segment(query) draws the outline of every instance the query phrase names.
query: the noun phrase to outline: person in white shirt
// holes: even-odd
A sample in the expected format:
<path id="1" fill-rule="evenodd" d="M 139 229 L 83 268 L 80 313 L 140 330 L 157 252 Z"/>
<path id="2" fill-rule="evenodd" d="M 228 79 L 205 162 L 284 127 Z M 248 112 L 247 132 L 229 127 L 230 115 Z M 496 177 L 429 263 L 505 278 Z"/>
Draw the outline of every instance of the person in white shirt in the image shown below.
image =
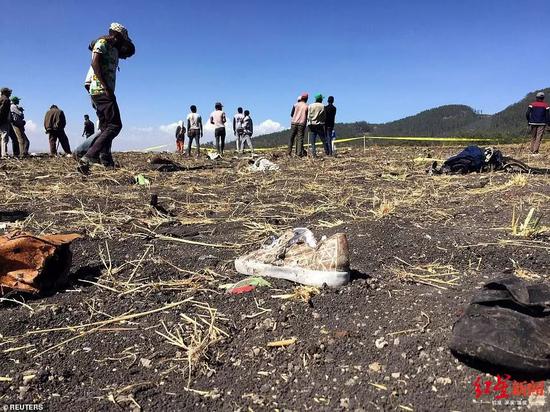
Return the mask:
<path id="1" fill-rule="evenodd" d="M 187 128 L 189 140 L 187 150 L 187 156 L 191 155 L 192 142 L 195 140 L 197 149 L 196 157 L 200 157 L 200 139 L 203 135 L 203 127 L 201 115 L 197 113 L 197 107 L 194 105 L 190 106 L 191 113 L 188 114 L 187 119 Z"/>
<path id="2" fill-rule="evenodd" d="M 243 112 L 243 108 L 239 107 L 233 119 L 233 131 L 234 135 L 236 138 L 236 148 L 237 152 L 241 152 L 241 145 L 243 144 L 242 140 L 243 136 L 243 121 L 244 117 Z"/>
<path id="3" fill-rule="evenodd" d="M 222 103 L 218 102 L 215 105 L 215 111 L 211 113 L 210 118 L 210 124 L 214 125 L 215 129 L 215 133 L 216 147 L 218 154 L 223 155 L 225 144 L 226 131 L 225 126 L 226 121 L 227 121 L 225 112 L 223 111 L 223 107 Z"/>

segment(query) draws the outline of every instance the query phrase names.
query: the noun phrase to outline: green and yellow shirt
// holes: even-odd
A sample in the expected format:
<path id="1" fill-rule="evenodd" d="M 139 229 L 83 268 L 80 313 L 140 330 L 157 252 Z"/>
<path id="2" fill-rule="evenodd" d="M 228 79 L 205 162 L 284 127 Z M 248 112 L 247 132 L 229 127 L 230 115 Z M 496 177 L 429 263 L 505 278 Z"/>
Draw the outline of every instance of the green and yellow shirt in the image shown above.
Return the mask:
<path id="1" fill-rule="evenodd" d="M 105 39 L 99 39 L 94 45 L 92 53 L 96 53 L 101 54 L 101 68 L 104 80 L 109 88 L 114 92 L 116 80 L 116 72 L 118 65 L 118 49 L 114 47 Z M 105 89 L 91 68 L 92 73 L 90 87 L 89 91 L 91 95 L 99 95 L 105 93 Z"/>

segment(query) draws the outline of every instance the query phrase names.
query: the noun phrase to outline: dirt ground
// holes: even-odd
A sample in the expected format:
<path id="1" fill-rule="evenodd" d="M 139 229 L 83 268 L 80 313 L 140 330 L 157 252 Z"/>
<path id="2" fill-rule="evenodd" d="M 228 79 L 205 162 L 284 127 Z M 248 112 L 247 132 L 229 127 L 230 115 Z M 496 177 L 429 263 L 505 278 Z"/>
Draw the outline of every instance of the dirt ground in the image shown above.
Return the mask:
<path id="1" fill-rule="evenodd" d="M 155 155 L 132 153 L 115 155 L 121 167 L 114 171 L 94 170 L 90 176 L 79 175 L 71 158 L 11 160 L 0 163 L 0 211 L 26 211 L 28 218 L 7 225 L 6 231 L 22 229 L 36 234 L 78 232 L 83 238 L 74 242 L 70 285 L 62 291 L 39 298 L 10 295 L 0 303 L 0 406 L 35 403 L 48 410 L 224 410 L 351 410 L 454 411 L 489 410 L 548 410 L 549 399 L 532 397 L 519 406 L 493 405 L 494 393 L 476 400 L 473 382 L 478 376 L 496 383 L 496 377 L 460 363 L 448 350 L 452 327 L 476 289 L 489 280 L 504 275 L 517 275 L 529 281 L 549 281 L 550 267 L 550 177 L 499 173 L 473 174 L 465 176 L 429 176 L 424 173 L 429 158 L 444 159 L 460 150 L 456 147 L 374 147 L 340 150 L 338 158 L 288 159 L 278 152 L 265 155 L 281 166 L 277 172 L 255 173 L 247 170 L 247 160 L 227 157 L 221 161 L 185 159 L 172 154 L 162 154 L 189 169 L 176 172 L 153 172 L 146 161 Z M 233 260 L 292 227 L 309 227 L 319 236 L 342 232 L 348 235 L 354 280 L 343 288 L 306 291 L 289 282 L 270 279 L 271 285 L 241 295 L 229 295 L 219 286 L 243 279 L 234 269 Z M 529 157 L 520 146 L 502 146 L 503 152 L 537 166 L 550 165 L 550 145 L 543 145 L 540 157 Z M 523 232 L 521 226 L 531 207 L 540 224 Z M 295 342 L 285 347 L 267 347 L 268 342 L 295 338 Z M 156 194 L 165 214 L 149 206 L 151 194 Z M 150 186 L 135 185 L 134 176 L 141 173 L 150 180 Z"/>

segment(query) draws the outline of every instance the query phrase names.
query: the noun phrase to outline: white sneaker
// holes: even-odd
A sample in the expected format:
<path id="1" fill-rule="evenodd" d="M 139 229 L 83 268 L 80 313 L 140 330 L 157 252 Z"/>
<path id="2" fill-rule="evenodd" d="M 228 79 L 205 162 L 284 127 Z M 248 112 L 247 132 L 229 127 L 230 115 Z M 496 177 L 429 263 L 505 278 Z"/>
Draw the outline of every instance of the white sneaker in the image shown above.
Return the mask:
<path id="1" fill-rule="evenodd" d="M 311 232 L 307 229 L 295 229 L 286 232 L 272 244 L 235 260 L 235 267 L 238 272 L 251 276 L 264 276 L 284 279 L 311 286 L 321 286 L 325 284 L 331 287 L 336 287 L 348 284 L 350 279 L 349 250 L 346 234 L 338 233 L 315 244 L 315 240 Z"/>

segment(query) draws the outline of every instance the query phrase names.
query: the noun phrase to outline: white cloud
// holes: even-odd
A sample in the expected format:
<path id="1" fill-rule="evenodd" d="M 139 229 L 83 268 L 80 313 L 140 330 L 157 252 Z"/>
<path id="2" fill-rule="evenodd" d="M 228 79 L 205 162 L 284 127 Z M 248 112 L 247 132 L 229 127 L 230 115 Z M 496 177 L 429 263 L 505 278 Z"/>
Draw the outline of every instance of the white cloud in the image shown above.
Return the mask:
<path id="1" fill-rule="evenodd" d="M 274 121 L 270 119 L 267 119 L 256 126 L 254 131 L 256 136 L 272 133 L 280 131 L 284 129 L 282 125 L 278 122 Z"/>
<path id="2" fill-rule="evenodd" d="M 175 122 L 167 125 L 161 125 L 159 126 L 159 130 L 164 133 L 174 135 L 176 130 L 177 126 L 182 124 L 184 122 L 180 120 L 180 121 Z"/>
<path id="3" fill-rule="evenodd" d="M 33 134 L 37 132 L 38 126 L 33 120 L 27 120 L 26 122 L 25 129 L 29 134 Z"/>
<path id="4" fill-rule="evenodd" d="M 133 127 L 132 129 L 137 132 L 141 132 L 148 133 L 153 132 L 154 128 L 149 126 L 150 127 Z"/>

